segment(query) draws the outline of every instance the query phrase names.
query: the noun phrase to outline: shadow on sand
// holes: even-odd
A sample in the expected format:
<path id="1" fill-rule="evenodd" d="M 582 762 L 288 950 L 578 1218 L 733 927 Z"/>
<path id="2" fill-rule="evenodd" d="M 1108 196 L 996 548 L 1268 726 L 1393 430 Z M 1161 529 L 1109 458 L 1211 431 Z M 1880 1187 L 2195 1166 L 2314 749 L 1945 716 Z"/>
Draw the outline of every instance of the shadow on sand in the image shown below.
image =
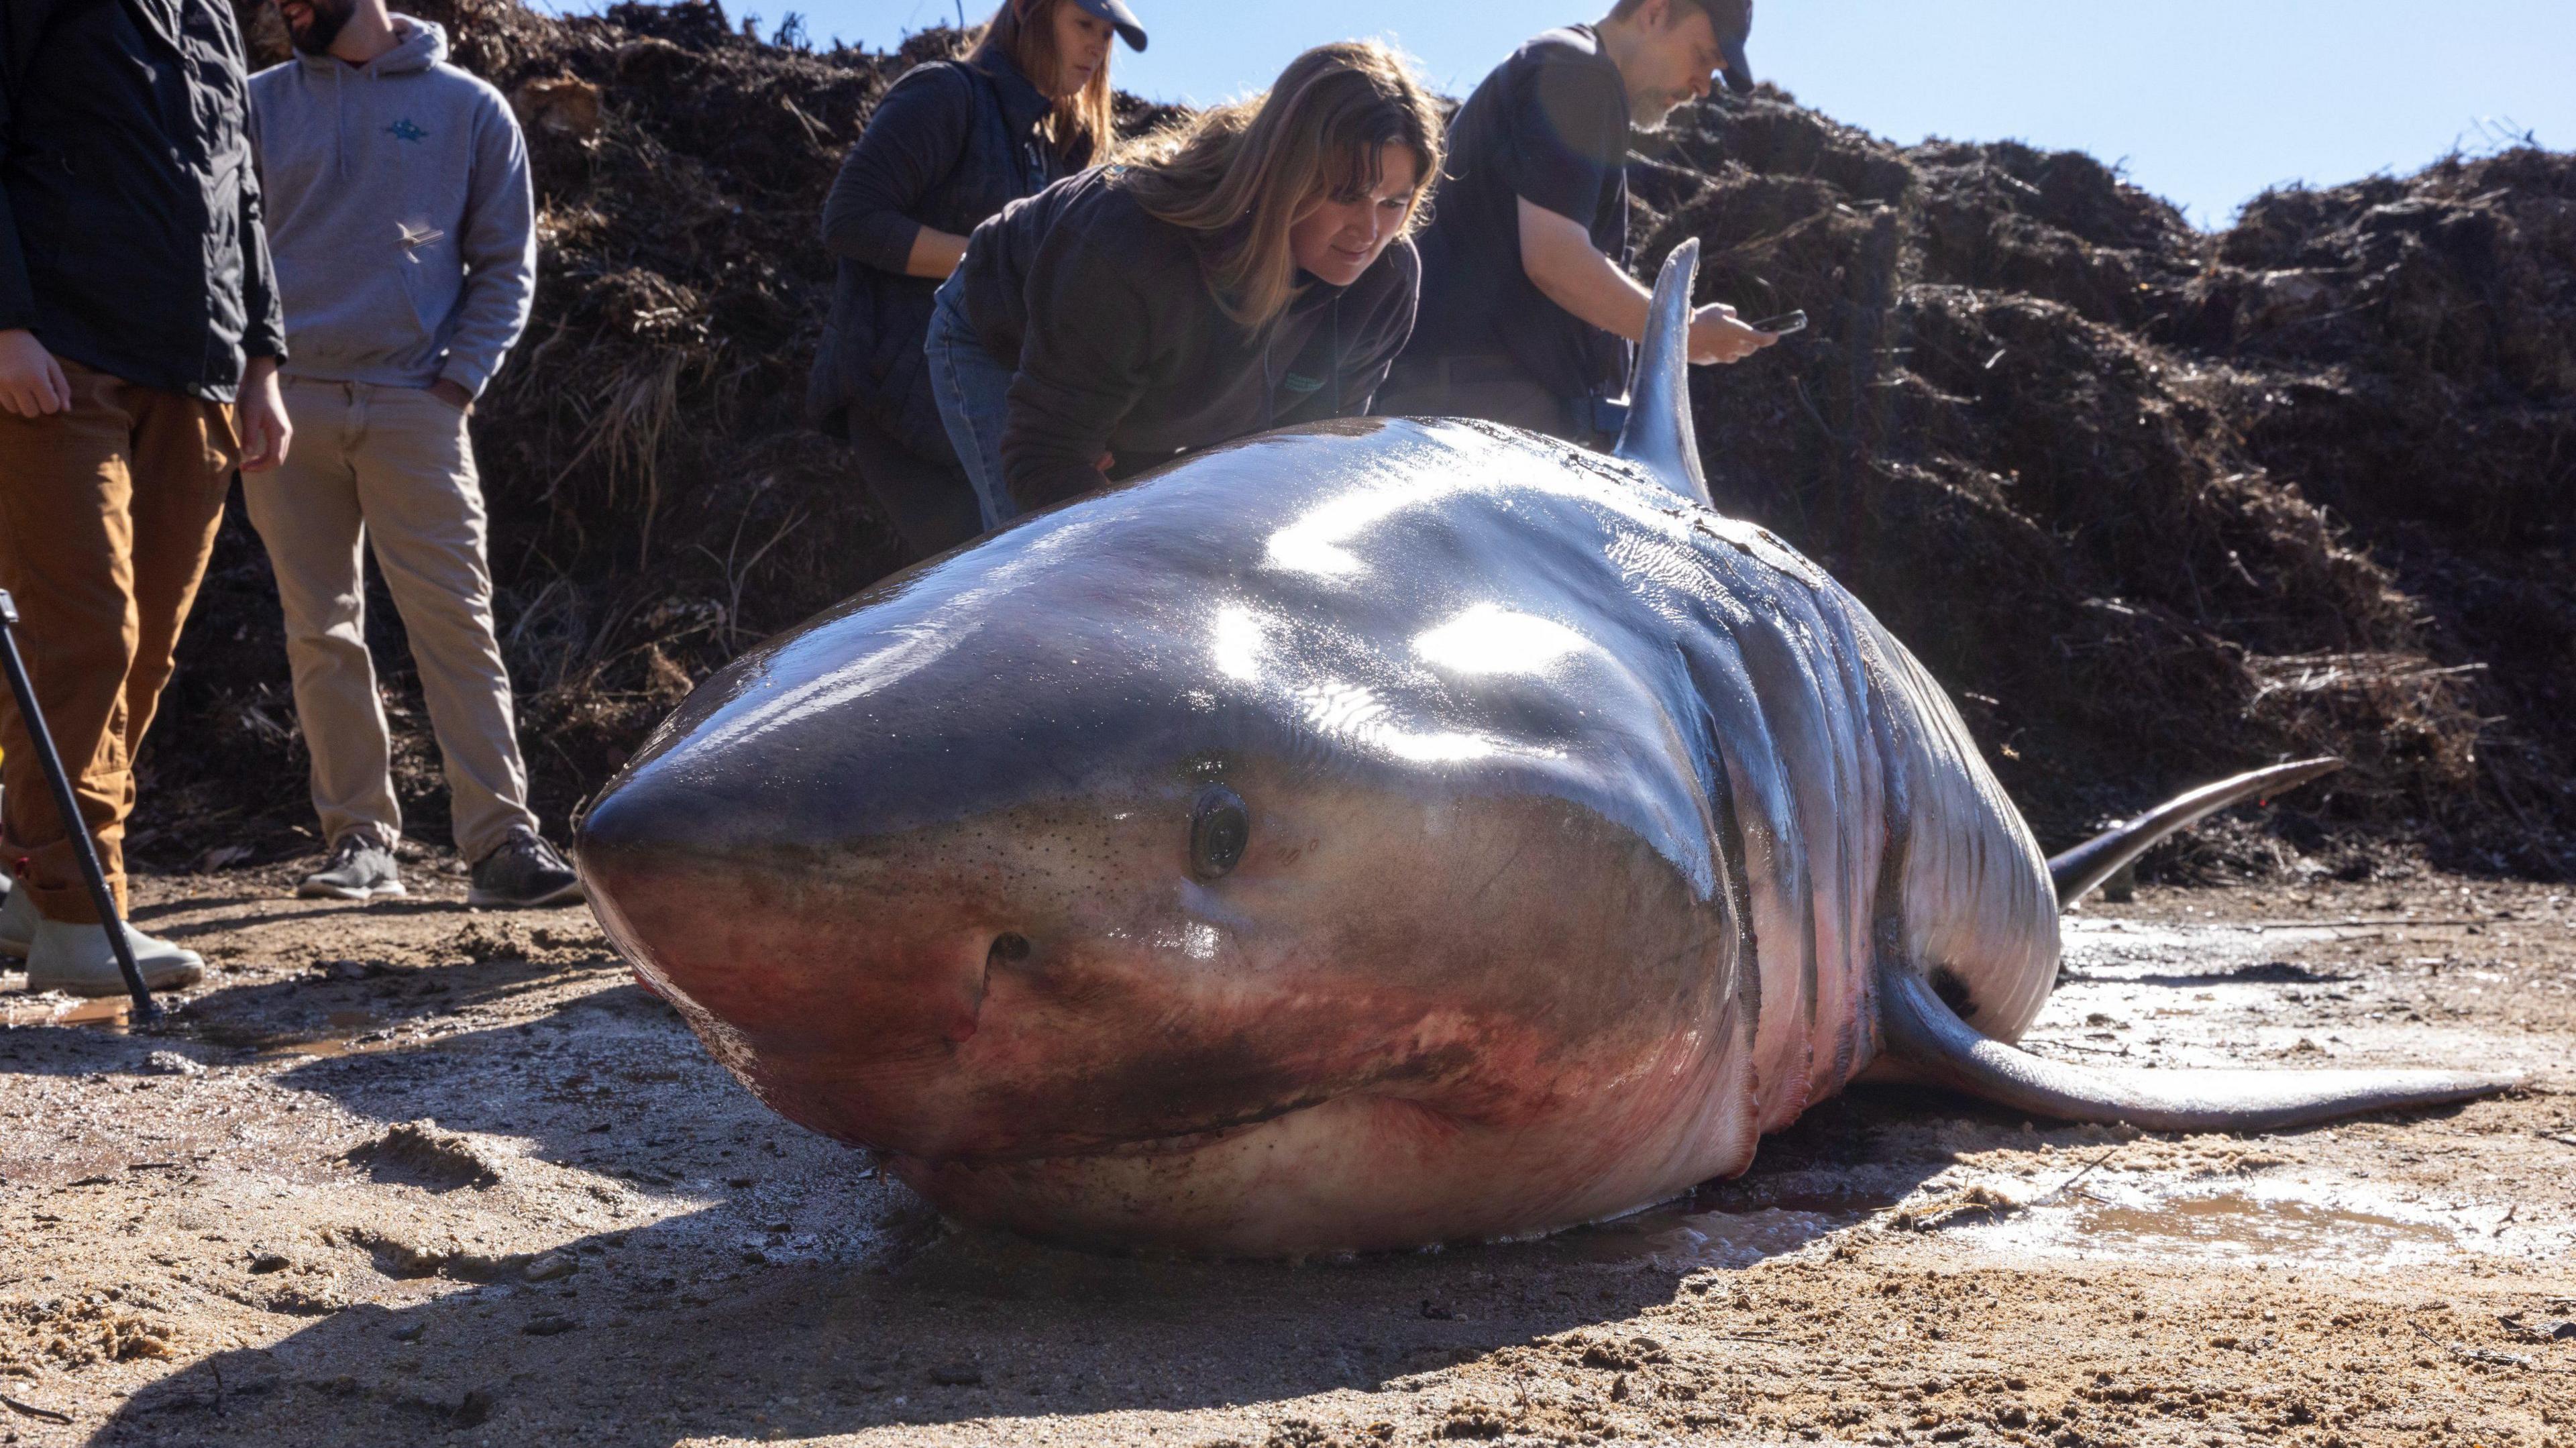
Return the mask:
<path id="1" fill-rule="evenodd" d="M 1925 1114 L 1922 1096 L 1867 1091 L 1823 1104 L 1765 1146 L 1751 1175 L 1622 1221 L 1533 1242 L 1292 1263 L 1169 1261 L 1094 1255 L 944 1225 L 910 1193 L 870 1172 L 866 1158 L 776 1119 L 714 1065 L 669 1008 L 631 985 L 611 959 L 558 951 L 548 964 L 509 959 L 273 979 L 210 992 L 171 1028 L 124 1038 L 91 1033 L 9 1061 L 9 1070 L 136 1072 L 154 1051 L 186 1051 L 214 1066 L 280 1062 L 272 1078 L 376 1123 L 433 1117 L 445 1128 L 521 1141 L 528 1156 L 673 1214 L 617 1232 L 568 1227 L 550 1251 L 579 1270 L 533 1282 L 515 1261 L 477 1281 L 390 1282 L 353 1267 L 363 1303 L 318 1317 L 269 1347 L 218 1352 L 135 1394 L 92 1443 L 588 1443 L 665 1445 L 717 1431 L 747 1436 L 849 1433 L 886 1425 L 985 1422 L 1006 1441 L 1009 1421 L 1038 1415 L 1225 1408 L 1342 1392 L 1403 1393 L 1409 1377 L 1570 1330 L 1619 1324 L 1727 1269 L 1790 1251 L 1896 1200 L 1947 1164 L 1881 1128 Z M 517 1212 L 505 1188 L 484 1210 Z"/>
<path id="2" fill-rule="evenodd" d="M 772 1154 L 752 1159 L 784 1176 L 659 1182 L 716 1190 L 716 1202 L 628 1231 L 585 1234 L 554 1249 L 580 1269 L 550 1281 L 440 1282 L 441 1297 L 400 1306 L 358 1305 L 317 1320 L 271 1347 L 218 1353 L 135 1395 L 92 1443 L 375 1443 L 429 1440 L 665 1445 L 710 1433 L 828 1435 L 886 1426 L 977 1423 L 1007 1442 L 1010 1421 L 1039 1415 L 1230 1408 L 1337 1392 L 1404 1393 L 1408 1378 L 1561 1332 L 1620 1323 L 1707 1282 L 1707 1269 L 1745 1266 L 1857 1221 L 1939 1169 L 1943 1160 L 1893 1160 L 1876 1145 L 1876 1123 L 1922 1105 L 1876 1094 L 1826 1105 L 1768 1144 L 1754 1174 L 1632 1218 L 1539 1241 L 1292 1263 L 1173 1261 L 1094 1255 L 941 1224 L 915 1197 L 868 1172 L 864 1159 L 767 1117 L 684 1040 L 665 1008 L 631 988 L 606 988 L 560 1009 L 578 1018 L 610 1011 L 675 1069 L 673 1099 L 719 1090 L 719 1111 L 739 1106 Z M 436 1111 L 451 1126 L 507 1111 L 540 1158 L 637 1180 L 617 1163 L 654 1160 L 672 1174 L 734 1168 L 637 1150 L 630 1132 L 601 1133 L 583 1102 L 520 1101 Z M 378 1099 L 423 1072 L 391 1053 L 315 1060 L 285 1078 L 379 1119 L 422 1113 L 417 1094 Z M 565 1032 L 519 1026 L 440 1041 L 439 1053 L 541 1055 L 550 1034 L 603 1071 L 614 1051 L 604 1015 Z M 508 990 L 510 971 L 488 968 L 473 989 Z M 836 1214 L 819 1235 L 791 1229 Z"/>

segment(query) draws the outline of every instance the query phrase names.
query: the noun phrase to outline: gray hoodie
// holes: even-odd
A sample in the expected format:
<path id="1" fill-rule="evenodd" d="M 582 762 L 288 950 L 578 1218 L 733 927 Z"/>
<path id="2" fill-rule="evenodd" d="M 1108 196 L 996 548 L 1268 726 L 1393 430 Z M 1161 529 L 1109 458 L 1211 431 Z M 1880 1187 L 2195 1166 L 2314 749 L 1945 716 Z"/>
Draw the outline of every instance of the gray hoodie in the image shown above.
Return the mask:
<path id="1" fill-rule="evenodd" d="M 445 35 L 437 24 L 395 15 L 398 46 L 362 68 L 331 57 L 300 56 L 251 77 L 252 129 L 268 205 L 268 234 L 284 310 L 291 376 L 425 388 L 445 378 L 478 396 L 527 322 L 535 274 L 533 207 L 524 142 L 516 120 L 496 89 L 444 61 Z"/>

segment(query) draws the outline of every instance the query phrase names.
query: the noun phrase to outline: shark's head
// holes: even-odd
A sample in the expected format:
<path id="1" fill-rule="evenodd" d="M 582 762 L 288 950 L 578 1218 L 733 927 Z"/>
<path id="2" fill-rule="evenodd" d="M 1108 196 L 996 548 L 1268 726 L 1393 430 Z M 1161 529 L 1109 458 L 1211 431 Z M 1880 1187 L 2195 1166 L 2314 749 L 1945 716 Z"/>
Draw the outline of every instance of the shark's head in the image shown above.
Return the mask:
<path id="1" fill-rule="evenodd" d="M 610 934 L 731 1069 L 788 1117 L 888 1155 L 897 1172 L 951 1210 L 1053 1236 L 1262 1252 L 1405 1244 L 1546 1228 L 1630 1204 L 1649 1182 L 1705 1175 L 1751 1144 L 1729 1090 L 1740 931 L 1656 642 L 1602 611 L 1606 538 L 1578 529 L 1536 550 L 1514 507 L 1575 496 L 1574 516 L 1688 529 L 1681 510 L 1597 460 L 1495 428 L 1371 421 L 1266 437 L 1200 457 L 907 574 L 710 678 L 606 792 L 583 823 L 579 862 Z M 1677 1130 L 1676 1103 L 1695 1100 L 1706 1119 Z"/>

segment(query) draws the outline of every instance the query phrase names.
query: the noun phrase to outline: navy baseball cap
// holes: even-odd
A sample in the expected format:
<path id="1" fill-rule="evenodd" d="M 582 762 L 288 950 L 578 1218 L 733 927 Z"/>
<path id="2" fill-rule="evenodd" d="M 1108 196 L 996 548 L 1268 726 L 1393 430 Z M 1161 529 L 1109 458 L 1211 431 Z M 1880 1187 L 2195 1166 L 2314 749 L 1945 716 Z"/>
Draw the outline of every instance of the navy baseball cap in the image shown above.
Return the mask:
<path id="1" fill-rule="evenodd" d="M 1148 41 L 1147 33 L 1130 7 L 1122 0 L 1072 0 L 1079 8 L 1097 18 L 1113 25 L 1122 39 L 1135 51 L 1140 53 L 1146 50 Z"/>
<path id="2" fill-rule="evenodd" d="M 1708 16 L 1718 37 L 1723 63 L 1720 72 L 1730 91 L 1738 95 L 1750 94 L 1757 85 L 1745 50 L 1753 19 L 1753 0 L 1696 0 L 1700 7 Z"/>
<path id="3" fill-rule="evenodd" d="M 1757 86 L 1750 66 L 1744 38 L 1729 37 L 1720 41 L 1725 63 L 1721 71 L 1730 92 L 1739 95 L 1750 94 Z"/>
<path id="4" fill-rule="evenodd" d="M 1708 16 L 1708 28 L 1718 34 L 1718 74 L 1726 78 L 1726 89 L 1737 95 L 1752 95 L 1754 91 L 1754 63 L 1744 58 L 1744 42 L 1754 34 L 1754 0 L 1686 0 Z"/>

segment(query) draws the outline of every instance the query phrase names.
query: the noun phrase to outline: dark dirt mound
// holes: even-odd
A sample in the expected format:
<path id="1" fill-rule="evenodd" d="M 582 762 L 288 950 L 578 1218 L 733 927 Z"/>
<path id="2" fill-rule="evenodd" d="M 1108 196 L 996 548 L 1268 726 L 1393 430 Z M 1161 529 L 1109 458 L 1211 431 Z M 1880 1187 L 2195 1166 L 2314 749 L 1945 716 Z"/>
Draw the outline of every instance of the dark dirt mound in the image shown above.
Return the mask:
<path id="1" fill-rule="evenodd" d="M 2335 189 L 2262 195 L 2229 233 L 2206 235 L 2090 157 L 2005 144 L 1892 147 L 1768 94 L 1701 110 L 1642 179 L 1647 261 L 1696 233 L 1714 254 L 1705 290 L 1746 307 L 1807 307 L 1820 329 L 1778 361 L 1699 376 L 1703 442 L 1723 497 L 1815 551 L 1946 679 L 2043 833 L 2070 830 L 2164 788 L 2287 752 L 2335 752 L 2355 765 L 2274 824 L 2301 849 L 2352 823 L 2412 838 L 2467 866 L 2566 872 L 2576 746 L 2560 696 L 2576 702 L 2576 594 L 2565 577 L 2568 524 L 2576 513 L 2576 158 L 2525 149 Z"/>
<path id="2" fill-rule="evenodd" d="M 1698 375 L 1702 439 L 1722 505 L 1766 521 L 1837 572 L 1952 686 L 2001 773 L 2051 843 L 2184 784 L 2293 752 L 2337 752 L 2355 767 L 2254 827 L 2167 856 L 2165 869 L 2364 867 L 2412 844 L 2457 867 L 2563 874 L 2576 867 L 2576 589 L 2565 564 L 2576 499 L 2576 158 L 2525 149 L 2335 189 L 2267 194 L 2228 233 L 2204 234 L 2091 158 L 2009 144 L 1893 147 L 1765 92 L 1690 112 L 1637 166 L 1642 270 L 1689 234 L 1708 243 L 1703 293 L 1757 313 L 1803 306 L 1816 328 L 1751 365 Z M 508 652 L 545 816 L 560 823 L 696 677 L 904 561 L 833 442 L 802 429 L 800 397 L 831 280 L 816 223 L 836 162 L 891 79 L 954 39 L 933 31 L 894 56 L 763 43 L 708 3 L 617 6 L 600 18 L 544 19 L 503 0 L 434 0 L 410 8 L 449 25 L 457 59 L 510 95 L 532 137 L 545 248 L 535 321 L 477 422 Z M 174 862 L 236 844 L 264 854 L 298 847 L 305 790 L 272 590 L 256 541 L 237 517 L 228 528 L 149 767 L 141 854 Z M 442 834 L 444 795 L 391 608 L 375 607 L 413 833 Z M 268 10 L 250 16 L 279 54 Z"/>
<path id="3" fill-rule="evenodd" d="M 2316 851 L 2328 830 L 2360 826 L 2418 840 L 2459 865 L 2564 872 L 2576 776 L 2576 597 L 2564 570 L 2576 495 L 2576 158 L 2533 150 L 2442 162 L 2416 177 L 2262 196 L 2229 232 L 2206 235 L 2090 157 L 2007 144 L 1892 147 L 1769 94 L 1705 107 L 1640 172 L 1649 263 L 1691 234 L 1711 249 L 1705 294 L 1762 310 L 1802 305 L 1819 319 L 1817 333 L 1754 364 L 1698 378 L 1704 447 L 1722 501 L 1773 524 L 1849 582 L 1956 690 L 2003 775 L 2049 836 L 2169 787 L 2285 753 L 2337 753 L 2355 766 L 2274 822 L 2289 846 Z"/>

